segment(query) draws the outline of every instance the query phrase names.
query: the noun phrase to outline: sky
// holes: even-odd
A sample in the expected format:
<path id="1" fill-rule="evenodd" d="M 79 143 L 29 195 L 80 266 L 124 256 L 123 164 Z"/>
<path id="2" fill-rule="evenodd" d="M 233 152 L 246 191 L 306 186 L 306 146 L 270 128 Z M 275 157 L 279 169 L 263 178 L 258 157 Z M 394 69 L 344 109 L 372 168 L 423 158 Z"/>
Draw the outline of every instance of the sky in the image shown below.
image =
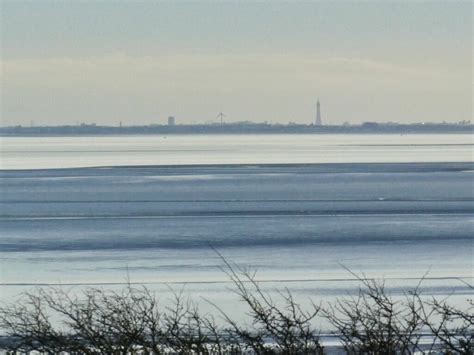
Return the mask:
<path id="1" fill-rule="evenodd" d="M 168 116 L 175 116 L 177 123 L 217 123 L 217 113 L 224 112 L 226 122 L 248 121 L 283 123 L 313 123 L 315 118 L 316 100 L 320 99 L 323 124 L 359 123 L 367 121 L 390 122 L 455 122 L 472 119 L 472 3 L 468 1 L 353 1 L 284 2 L 218 1 L 209 2 L 155 1 L 98 1 L 19 1 L 1 0 L 1 46 L 1 125 L 52 125 L 90 123 L 111 125 L 165 124 Z"/>

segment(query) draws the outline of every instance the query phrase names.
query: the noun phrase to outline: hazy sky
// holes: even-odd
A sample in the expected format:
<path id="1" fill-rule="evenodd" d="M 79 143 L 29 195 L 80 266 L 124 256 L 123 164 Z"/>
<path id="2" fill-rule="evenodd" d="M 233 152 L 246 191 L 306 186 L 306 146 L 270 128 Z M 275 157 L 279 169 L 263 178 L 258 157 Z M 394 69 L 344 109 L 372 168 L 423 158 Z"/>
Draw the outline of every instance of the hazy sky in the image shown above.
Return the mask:
<path id="1" fill-rule="evenodd" d="M 323 123 L 375 121 L 394 121 L 407 122 L 472 120 L 472 5 L 470 1 L 402 2 L 363 1 L 355 2 L 168 2 L 144 1 L 1 1 L 1 125 L 24 124 L 73 124 L 77 122 L 95 122 L 99 124 L 135 124 L 164 123 L 168 115 L 174 115 L 178 123 L 207 122 L 214 121 L 221 110 L 229 122 L 242 120 L 309 123 L 314 121 L 316 99 L 320 97 Z"/>

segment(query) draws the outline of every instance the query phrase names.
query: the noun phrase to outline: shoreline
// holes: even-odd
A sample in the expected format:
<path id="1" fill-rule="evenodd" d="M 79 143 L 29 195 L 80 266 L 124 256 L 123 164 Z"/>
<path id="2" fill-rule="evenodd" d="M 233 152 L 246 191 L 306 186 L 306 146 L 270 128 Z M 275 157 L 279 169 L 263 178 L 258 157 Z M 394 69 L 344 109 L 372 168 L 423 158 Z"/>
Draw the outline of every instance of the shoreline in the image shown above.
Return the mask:
<path id="1" fill-rule="evenodd" d="M 329 163 L 325 162 L 321 163 L 246 163 L 224 164 L 185 164 L 121 165 L 108 165 L 87 166 L 20 169 L 8 169 L 0 168 L 0 178 L 6 177 L 2 174 L 29 172 L 37 173 L 46 172 L 72 172 L 89 171 L 104 172 L 112 170 L 132 170 L 136 172 L 138 170 L 161 170 L 162 175 L 167 175 L 165 170 L 179 170 L 180 174 L 187 173 L 190 175 L 195 175 L 197 170 L 221 169 L 226 170 L 244 170 L 247 175 L 253 173 L 258 174 L 276 172 L 280 169 L 299 170 L 304 171 L 294 171 L 301 173 L 305 171 L 313 173 L 391 173 L 455 171 L 461 172 L 464 171 L 469 172 L 474 171 L 474 162 L 470 161 L 415 162 L 373 162 Z M 218 173 L 225 174 L 225 170 Z M 187 172 L 186 169 L 193 169 Z"/>

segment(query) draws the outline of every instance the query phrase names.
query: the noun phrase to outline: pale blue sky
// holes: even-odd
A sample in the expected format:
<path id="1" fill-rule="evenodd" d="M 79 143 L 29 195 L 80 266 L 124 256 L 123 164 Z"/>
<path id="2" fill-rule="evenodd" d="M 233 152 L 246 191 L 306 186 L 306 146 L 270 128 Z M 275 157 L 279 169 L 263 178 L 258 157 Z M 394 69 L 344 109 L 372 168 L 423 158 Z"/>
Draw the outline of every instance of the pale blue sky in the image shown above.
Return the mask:
<path id="1" fill-rule="evenodd" d="M 60 124 L 80 121 L 114 124 L 121 120 L 126 124 L 161 123 L 171 114 L 182 123 L 211 121 L 221 109 L 231 121 L 245 120 L 306 123 L 314 120 L 315 100 L 320 96 L 325 123 L 373 121 L 456 121 L 472 119 L 472 5 L 470 1 L 406 2 L 198 2 L 112 1 L 8 1 L 2 0 L 2 124 L 29 123 L 32 119 L 37 124 Z"/>

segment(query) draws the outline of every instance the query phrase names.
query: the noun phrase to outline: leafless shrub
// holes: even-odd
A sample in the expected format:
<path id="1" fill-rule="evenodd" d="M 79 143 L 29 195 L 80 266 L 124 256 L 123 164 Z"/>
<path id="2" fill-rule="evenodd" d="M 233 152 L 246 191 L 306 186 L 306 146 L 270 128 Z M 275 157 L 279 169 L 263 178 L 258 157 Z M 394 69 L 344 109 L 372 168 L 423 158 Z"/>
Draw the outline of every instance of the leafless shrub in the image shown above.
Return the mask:
<path id="1" fill-rule="evenodd" d="M 97 288 L 90 288 L 78 296 L 58 288 L 50 288 L 24 294 L 20 304 L 0 308 L 0 326 L 7 331 L 12 340 L 8 350 L 23 351 L 36 350 L 49 353 L 56 353 L 63 351 L 70 353 L 93 354 L 132 354 L 138 351 L 157 354 L 173 352 L 183 354 L 197 353 L 202 354 L 219 353 L 223 352 L 221 341 L 217 335 L 220 331 L 211 317 L 201 316 L 196 306 L 183 298 L 181 294 L 175 294 L 173 305 L 162 309 L 158 306 L 157 298 L 146 288 L 138 289 L 129 286 L 119 292 L 107 291 Z M 56 318 L 56 329 L 52 324 L 52 318 Z"/>
<path id="2" fill-rule="evenodd" d="M 230 349 L 230 345 L 224 342 L 221 336 L 222 329 L 216 323 L 211 315 L 201 315 L 196 304 L 183 297 L 182 293 L 174 293 L 174 299 L 173 306 L 167 307 L 166 312 L 162 315 L 163 319 L 161 327 L 162 331 L 158 337 L 153 337 L 155 342 L 151 348 L 164 352 L 168 348 L 180 354 L 220 354 L 224 353 Z"/>
<path id="3" fill-rule="evenodd" d="M 431 348 L 440 348 L 446 354 L 461 354 L 470 355 L 474 353 L 474 305 L 472 300 L 468 300 L 468 304 L 467 309 L 462 310 L 449 304 L 446 299 L 440 300 L 433 298 L 430 301 L 420 302 L 421 306 L 419 307 L 420 315 L 423 319 L 425 325 L 434 337 L 434 341 Z M 470 286 L 471 290 L 474 288 Z"/>
<path id="4" fill-rule="evenodd" d="M 424 325 L 423 318 L 419 315 L 418 288 L 406 295 L 404 301 L 395 301 L 387 292 L 383 281 L 371 280 L 354 274 L 362 284 L 357 296 L 338 300 L 323 311 L 325 316 L 336 329 L 336 333 L 340 338 L 344 348 L 348 354 L 409 354 L 418 349 L 422 329 Z"/>
<path id="5" fill-rule="evenodd" d="M 473 354 L 474 318 L 472 314 L 473 309 L 472 300 L 467 310 L 461 310 L 448 303 L 447 299 L 440 301 L 435 298 L 424 300 L 420 292 L 420 287 L 424 277 L 420 281 L 416 287 L 405 295 L 401 300 L 396 301 L 386 290 L 384 282 L 366 278 L 353 273 L 349 270 L 362 284 L 357 297 L 340 299 L 323 310 L 323 314 L 335 328 L 335 332 L 342 342 L 344 348 L 348 354 L 410 354 L 416 351 L 422 353 L 465 354 Z M 423 334 L 433 341 L 428 347 L 419 345 Z"/>
<path id="6" fill-rule="evenodd" d="M 305 311 L 295 300 L 288 290 L 279 293 L 280 304 L 271 298 L 269 293 L 264 292 L 255 278 L 255 273 L 230 264 L 226 259 L 220 256 L 226 266 L 223 270 L 233 283 L 235 292 L 248 308 L 248 314 L 251 320 L 251 326 L 245 327 L 229 317 L 220 308 L 216 307 L 224 317 L 230 327 L 226 331 L 236 343 L 244 343 L 246 349 L 250 349 L 256 354 L 323 354 L 323 348 L 319 340 L 318 333 L 311 323 L 317 316 L 320 311 L 320 307 L 313 304 L 310 311 Z"/>
<path id="7" fill-rule="evenodd" d="M 17 351 L 18 350 L 26 351 L 35 350 L 46 352 L 56 352 L 64 350 L 69 339 L 68 335 L 55 329 L 51 324 L 50 317 L 47 313 L 47 303 L 42 294 L 25 293 L 21 298 L 17 304 L 10 304 L 1 308 L 0 313 L 0 322 L 1 328 L 5 329 L 13 339 L 6 347 L 9 350 Z"/>
<path id="8" fill-rule="evenodd" d="M 5 350 L 27 352 L 33 350 L 47 353 L 92 354 L 250 354 L 282 354 L 295 355 L 312 354 L 319 355 L 325 352 L 314 324 L 317 319 L 325 318 L 333 325 L 345 351 L 349 354 L 410 354 L 416 351 L 434 351 L 449 354 L 473 354 L 473 305 L 471 301 L 467 310 L 458 309 L 444 300 L 422 298 L 419 291 L 419 285 L 402 299 L 396 300 L 387 291 L 383 282 L 372 280 L 353 274 L 362 284 L 357 296 L 341 299 L 324 307 L 311 303 L 309 310 L 298 304 L 289 291 L 279 292 L 275 299 L 259 285 L 254 273 L 230 264 L 223 257 L 224 271 L 233 283 L 234 291 L 247 307 L 250 320 L 250 325 L 243 325 L 230 317 L 216 305 L 224 324 L 219 326 L 212 315 L 201 314 L 195 303 L 178 292 L 167 306 L 162 306 L 154 293 L 145 288 L 133 288 L 130 284 L 121 291 L 108 291 L 98 288 L 88 288 L 81 294 L 66 291 L 60 288 L 49 288 L 23 294 L 22 299 L 15 305 L 0 306 L 0 328 L 8 333 L 10 339 L 2 345 Z M 421 335 L 427 331 L 433 340 L 432 345 L 420 344 Z"/>

